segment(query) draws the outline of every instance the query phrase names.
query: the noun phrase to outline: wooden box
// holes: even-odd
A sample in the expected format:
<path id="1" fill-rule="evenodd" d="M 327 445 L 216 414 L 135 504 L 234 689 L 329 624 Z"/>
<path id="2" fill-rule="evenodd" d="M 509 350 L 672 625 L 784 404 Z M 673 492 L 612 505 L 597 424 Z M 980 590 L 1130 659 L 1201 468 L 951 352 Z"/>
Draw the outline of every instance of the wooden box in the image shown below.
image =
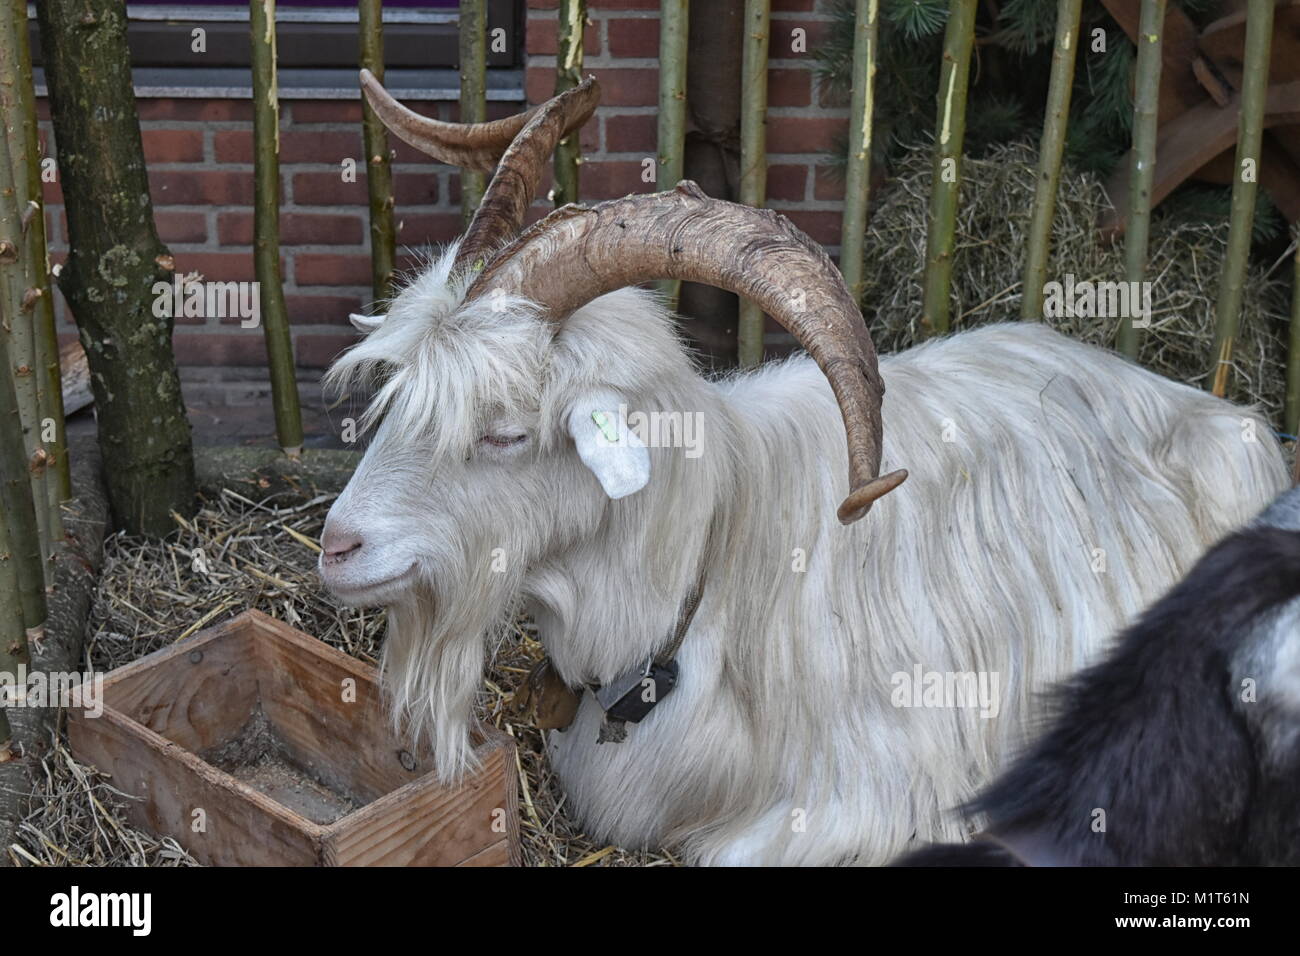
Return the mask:
<path id="1" fill-rule="evenodd" d="M 375 669 L 259 612 L 250 612 L 114 671 L 105 678 L 102 716 L 69 711 L 69 738 L 76 757 L 111 774 L 114 787 L 141 799 L 128 802 L 132 822 L 159 835 L 171 835 L 198 860 L 209 865 L 383 866 L 518 865 L 519 857 L 516 768 L 512 738 L 491 729 L 477 747 L 482 769 L 453 788 L 438 783 L 429 754 L 412 750 L 396 739 L 383 706 Z"/>

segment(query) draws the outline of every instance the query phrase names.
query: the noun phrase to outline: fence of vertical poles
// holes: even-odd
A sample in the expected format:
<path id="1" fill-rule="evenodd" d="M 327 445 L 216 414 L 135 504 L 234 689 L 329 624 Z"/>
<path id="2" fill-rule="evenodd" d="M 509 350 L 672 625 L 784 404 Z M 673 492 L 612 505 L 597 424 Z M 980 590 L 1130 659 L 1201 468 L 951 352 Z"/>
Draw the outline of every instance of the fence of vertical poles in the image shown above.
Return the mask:
<path id="1" fill-rule="evenodd" d="M 940 61 L 932 180 L 923 281 L 922 332 L 940 335 L 950 330 L 951 273 L 960 190 L 967 93 L 976 26 L 977 0 L 951 0 Z M 1249 0 L 1239 131 L 1230 219 L 1229 252 L 1220 278 L 1216 310 L 1217 340 L 1207 387 L 1220 396 L 1227 390 L 1248 260 L 1266 95 L 1273 13 L 1273 0 Z M 1075 70 L 1079 54 L 1081 0 L 1058 0 L 1052 63 L 1042 132 L 1034 203 L 1026 245 L 1021 318 L 1040 320 Z M 856 0 L 853 76 L 840 268 L 853 295 L 861 300 L 871 167 L 874 88 L 878 59 L 880 0 Z M 1126 281 L 1145 281 L 1156 144 L 1163 30 L 1167 0 L 1140 0 L 1129 196 L 1126 218 Z M 657 179 L 660 188 L 670 188 L 683 177 L 689 0 L 661 0 Z M 741 141 L 741 201 L 758 207 L 765 201 L 765 124 L 770 0 L 746 0 Z M 474 123 L 485 118 L 484 0 L 461 0 L 461 119 Z M 562 92 L 581 79 L 586 0 L 559 0 L 556 92 Z M 1297 248 L 1284 423 L 1290 435 L 1300 427 L 1300 252 Z M 576 133 L 556 153 L 554 202 L 579 201 L 580 150 Z M 750 303 L 742 303 L 737 349 L 742 364 L 756 364 L 762 357 L 762 315 Z M 377 0 L 362 0 L 362 9 L 363 61 L 378 76 L 382 63 Z M 1141 330 L 1126 316 L 1117 331 L 1116 348 L 1136 361 L 1142 344 Z M 372 236 L 392 235 L 374 223 L 386 217 L 391 225 L 391 183 L 377 195 L 372 187 Z M 465 211 L 470 214 L 478 201 L 474 177 L 462 170 Z M 679 282 L 666 280 L 658 286 L 675 308 Z M 367 155 L 387 154 L 367 138 Z"/>
<path id="2" fill-rule="evenodd" d="M 31 646 L 42 640 L 47 616 L 46 595 L 52 580 L 54 551 L 63 537 L 61 505 L 70 495 L 56 333 L 50 295 L 49 263 L 45 240 L 45 214 L 39 174 L 40 150 L 27 36 L 27 4 L 7 1 L 0 12 L 0 74 L 10 78 L 0 89 L 0 671 L 12 673 L 29 661 Z M 9 756 L 11 730 L 4 711 L 0 708 L 0 761 Z"/>
<path id="3" fill-rule="evenodd" d="M 279 229 L 280 188 L 279 153 L 279 124 L 280 118 L 276 55 L 275 0 L 251 0 L 250 17 L 254 143 L 254 261 L 268 361 L 278 442 L 284 452 L 291 457 L 300 456 L 304 439 L 292 344 L 281 280 Z"/>

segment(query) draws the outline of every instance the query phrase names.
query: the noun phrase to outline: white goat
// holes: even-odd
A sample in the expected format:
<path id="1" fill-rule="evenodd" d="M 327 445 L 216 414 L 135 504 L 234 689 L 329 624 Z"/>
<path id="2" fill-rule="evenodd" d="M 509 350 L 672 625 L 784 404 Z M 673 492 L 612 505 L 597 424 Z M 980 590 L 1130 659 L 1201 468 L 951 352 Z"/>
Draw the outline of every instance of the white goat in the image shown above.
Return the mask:
<path id="1" fill-rule="evenodd" d="M 568 685 L 610 684 L 663 652 L 698 578 L 704 595 L 680 647 L 678 686 L 619 742 L 598 743 L 604 711 L 587 693 L 570 728 L 550 734 L 551 760 L 586 833 L 627 846 L 678 844 L 694 863 L 883 863 L 914 842 L 965 838 L 948 811 L 976 793 L 1025 734 L 1037 691 L 1094 659 L 1104 639 L 1187 570 L 1211 542 L 1255 512 L 1286 484 L 1285 464 L 1266 424 L 1251 413 L 1030 323 L 985 327 L 883 359 L 883 462 L 912 469 L 913 478 L 863 523 L 843 528 L 836 519 L 845 468 L 858 452 L 844 355 L 872 382 L 869 351 L 798 357 L 716 382 L 700 377 L 668 314 L 650 294 L 633 289 L 590 295 L 625 283 L 613 245 L 664 222 L 673 255 L 637 267 L 698 279 L 671 256 L 702 256 L 683 224 L 704 214 L 692 190 L 560 212 L 498 254 L 455 245 L 396 298 L 384 320 L 330 372 L 334 383 L 379 374 L 374 441 L 327 519 L 321 573 L 343 601 L 389 606 L 384 670 L 400 721 L 431 740 L 443 776 L 453 778 L 471 765 L 471 713 L 491 640 L 521 607 L 535 618 L 554 669 Z M 809 257 L 802 290 L 751 274 L 786 253 L 794 227 L 783 224 L 785 246 L 738 263 L 714 283 L 768 298 L 811 295 L 835 282 L 831 265 Z M 997 694 L 984 707 L 944 706 L 900 691 L 916 671 L 982 675 Z M 630 412 L 699 415 L 699 447 L 637 441 Z M 847 518 L 900 479 L 891 475 L 838 513 Z M 574 247 L 589 217 L 604 217 L 597 241 Z M 593 419 L 616 440 L 593 448 Z M 759 214 L 712 202 L 748 223 Z"/>

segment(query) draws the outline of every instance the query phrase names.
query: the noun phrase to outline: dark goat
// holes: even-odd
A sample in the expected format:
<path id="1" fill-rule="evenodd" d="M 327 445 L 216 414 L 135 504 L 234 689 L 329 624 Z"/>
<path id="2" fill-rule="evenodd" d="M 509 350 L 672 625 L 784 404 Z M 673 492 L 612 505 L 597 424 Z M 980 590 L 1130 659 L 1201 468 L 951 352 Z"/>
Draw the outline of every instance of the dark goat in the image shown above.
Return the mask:
<path id="1" fill-rule="evenodd" d="M 895 866 L 1042 866 L 1295 865 L 1300 863 L 1300 570 L 1300 488 L 1283 494 L 1252 524 L 1221 541 L 1174 588 L 1127 630 L 1102 662 L 1080 673 L 1056 691 L 1056 708 L 1045 733 L 965 811 L 987 816 L 987 831 L 968 844 L 930 845 L 897 860 Z"/>

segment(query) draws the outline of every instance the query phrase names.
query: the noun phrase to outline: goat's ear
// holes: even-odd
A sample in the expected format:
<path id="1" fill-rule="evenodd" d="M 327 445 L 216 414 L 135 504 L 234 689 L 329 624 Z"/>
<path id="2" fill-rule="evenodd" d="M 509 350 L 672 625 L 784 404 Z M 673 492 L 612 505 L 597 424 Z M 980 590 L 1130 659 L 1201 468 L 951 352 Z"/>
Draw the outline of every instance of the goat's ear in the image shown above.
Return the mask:
<path id="1" fill-rule="evenodd" d="M 650 456 L 645 444 L 627 424 L 625 403 L 614 392 L 603 391 L 586 396 L 574 404 L 568 416 L 567 426 L 580 458 L 596 477 L 610 499 L 619 499 L 637 492 L 648 483 L 650 474 Z"/>
<path id="2" fill-rule="evenodd" d="M 364 333 L 370 333 L 377 329 L 386 319 L 386 314 L 380 314 L 371 316 L 354 313 L 350 313 L 349 318 L 351 323 L 356 329 Z"/>

